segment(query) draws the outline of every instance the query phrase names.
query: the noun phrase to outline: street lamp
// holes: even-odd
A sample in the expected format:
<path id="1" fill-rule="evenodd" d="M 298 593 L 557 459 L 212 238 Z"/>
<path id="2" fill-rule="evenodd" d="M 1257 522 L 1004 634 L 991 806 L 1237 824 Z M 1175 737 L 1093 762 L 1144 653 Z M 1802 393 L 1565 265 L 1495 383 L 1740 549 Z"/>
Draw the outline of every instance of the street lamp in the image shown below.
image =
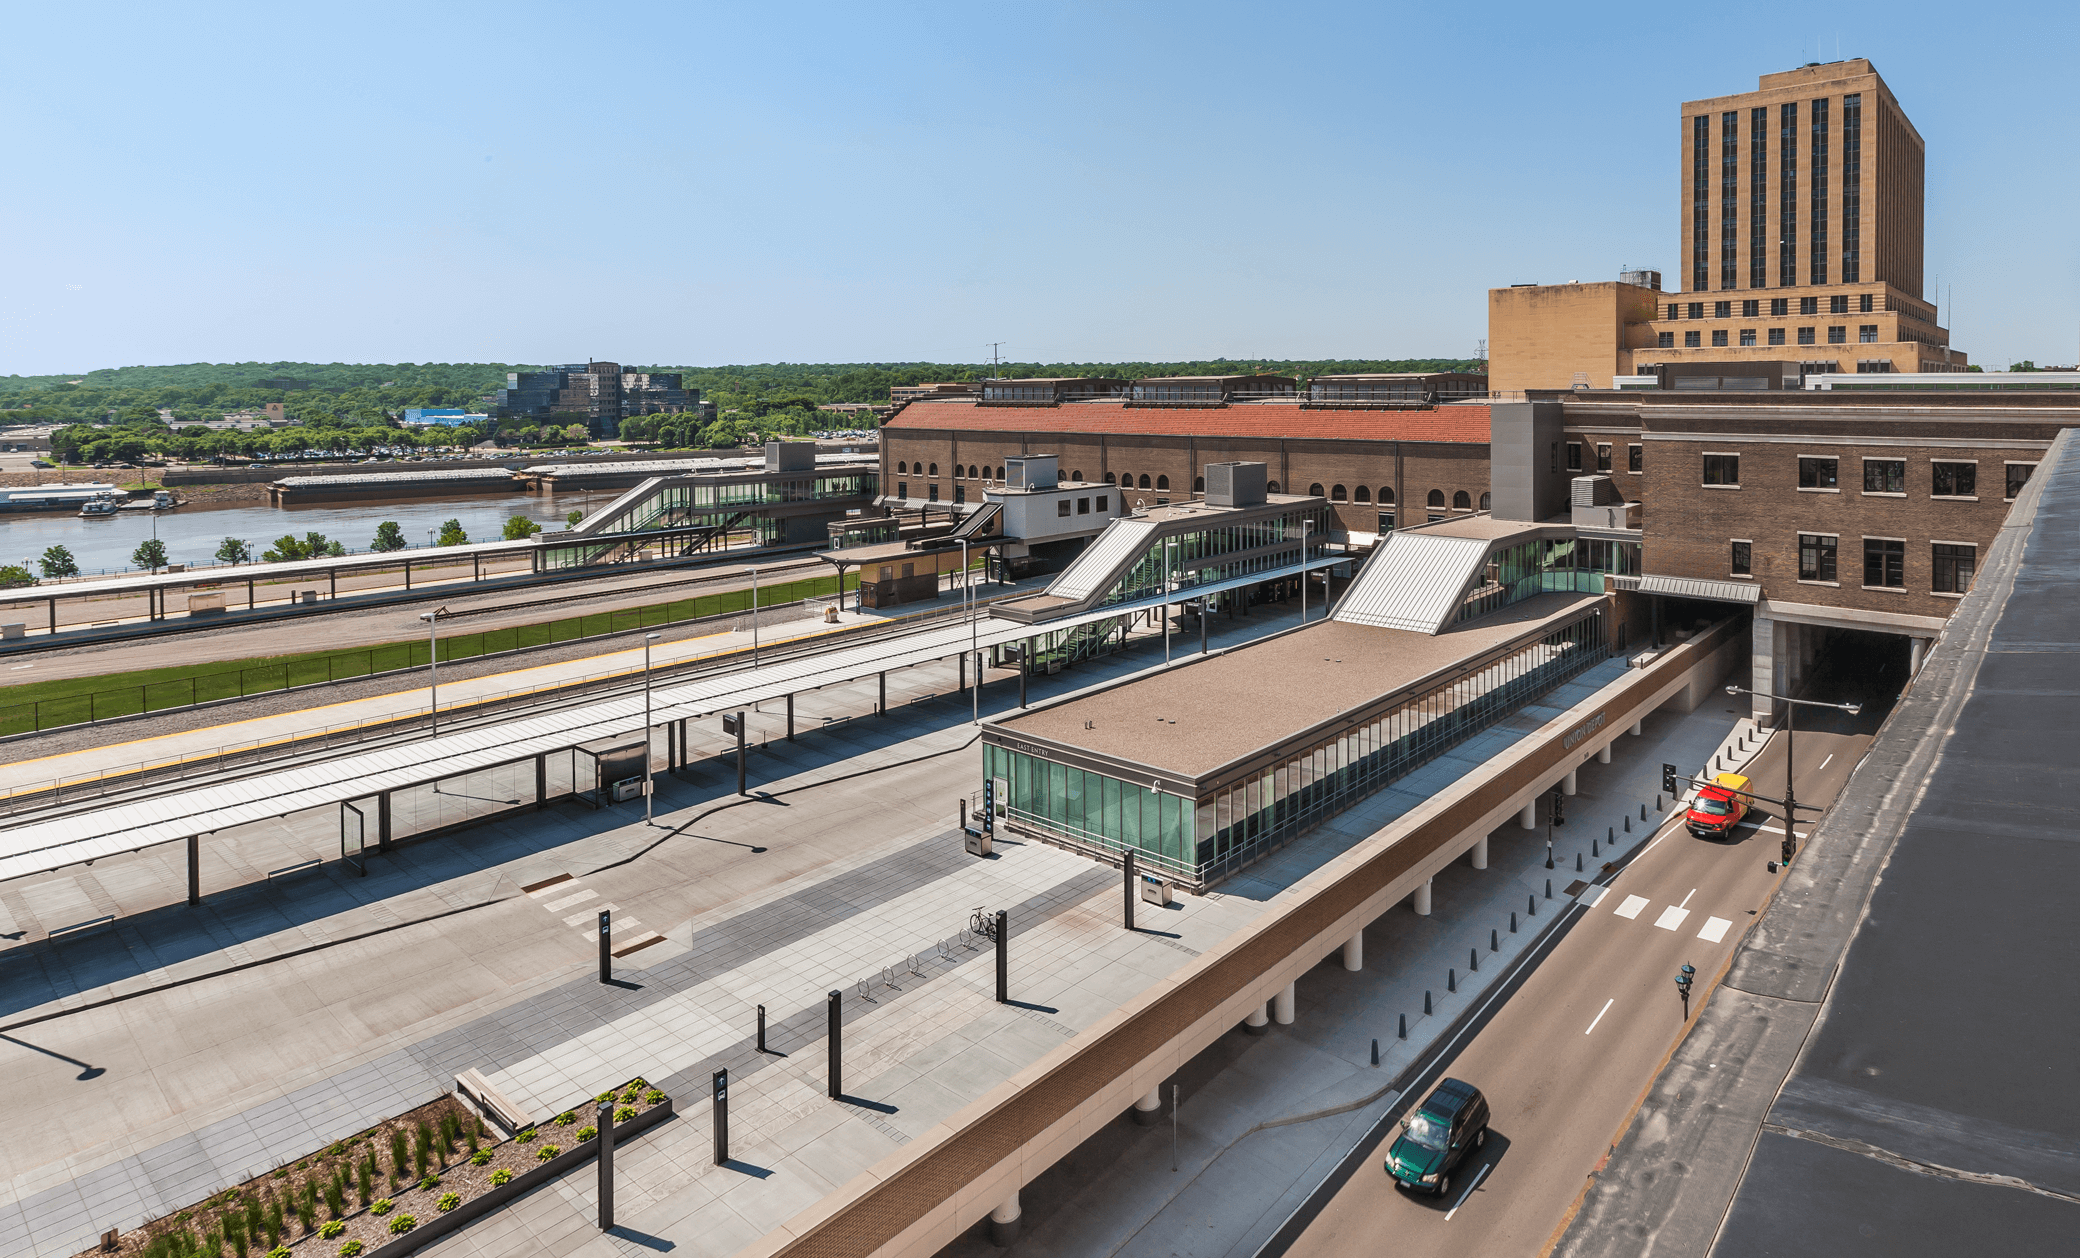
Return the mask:
<path id="1" fill-rule="evenodd" d="M 758 652 L 759 648 L 758 625 L 758 568 L 754 566 L 746 569 L 752 580 L 752 595 L 751 618 L 753 638 L 753 658 L 754 668 L 758 667 Z"/>
<path id="2" fill-rule="evenodd" d="M 1766 697 L 1786 705 L 1786 726 L 1787 740 L 1785 806 L 1785 835 L 1781 847 L 1783 861 L 1788 865 L 1795 853 L 1795 795 L 1793 787 L 1793 769 L 1795 762 L 1795 706 L 1807 706 L 1839 710 L 1853 716 L 1860 713 L 1862 705 L 1857 703 L 1832 703 L 1804 700 L 1757 691 L 1729 684 L 1725 689 L 1728 694 L 1736 696 L 1744 694 L 1756 697 Z"/>
<path id="3" fill-rule="evenodd" d="M 653 815 L 652 733 L 651 682 L 651 644 L 660 639 L 661 634 L 651 633 L 645 636 L 644 645 L 645 750 L 644 773 L 645 819 L 647 824 L 651 822 Z"/>
<path id="4" fill-rule="evenodd" d="M 432 719 L 433 736 L 438 737 L 437 664 L 437 633 L 438 617 L 449 614 L 447 609 L 443 607 L 430 612 L 421 613 L 419 618 L 429 625 L 430 710 Z"/>

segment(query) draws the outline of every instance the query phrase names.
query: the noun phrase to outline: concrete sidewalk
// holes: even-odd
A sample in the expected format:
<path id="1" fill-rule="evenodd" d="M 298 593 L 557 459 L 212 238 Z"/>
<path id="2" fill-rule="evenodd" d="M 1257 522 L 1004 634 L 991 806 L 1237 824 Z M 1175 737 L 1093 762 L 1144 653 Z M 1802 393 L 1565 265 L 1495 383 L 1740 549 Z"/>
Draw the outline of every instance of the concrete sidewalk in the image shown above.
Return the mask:
<path id="1" fill-rule="evenodd" d="M 1676 813 L 1652 808 L 1664 759 L 1692 774 L 1724 748 L 1737 717 L 1710 702 L 1691 714 L 1658 713 L 1645 720 L 1646 737 L 1619 739 L 1610 766 L 1589 762 L 1579 772 L 1579 794 L 1566 800 L 1566 824 L 1553 830 L 1556 869 L 1546 871 L 1546 805 L 1540 804 L 1538 829 L 1526 832 L 1514 822 L 1491 833 L 1488 871 L 1458 862 L 1435 879 L 1431 916 L 1417 916 L 1405 903 L 1366 927 L 1363 970 L 1347 972 L 1333 953 L 1297 984 L 1296 1020 L 1255 1040 L 1234 1031 L 1186 1072 L 1173 1135 L 1169 1090 L 1156 1128 L 1140 1130 L 1123 1120 L 1042 1176 L 1022 1193 L 1026 1230 L 1016 1253 L 1067 1258 L 1126 1255 L 1136 1258 L 1243 1258 L 1254 1253 L 1381 1118 L 1401 1101 L 1389 1082 L 1442 1049 L 1444 1034 L 1461 1015 L 1490 999 L 1569 906 L 1568 884 L 1595 877 L 1599 863 L 1637 850 Z M 1331 824 L 1346 834 L 1384 823 L 1409 803 L 1392 796 L 1428 794 L 1425 776 L 1460 772 L 1438 761 Z M 979 1228 L 943 1251 L 947 1258 L 979 1258 L 999 1252 Z M 1294 875 L 1279 866 L 1309 859 L 1296 850 L 1265 863 L 1265 889 Z M 1563 691 L 1519 719 L 1543 719 L 1574 698 Z M 1446 760 L 1483 755 L 1476 738 Z M 1219 894 L 1246 894 L 1233 883 Z M 1375 1040 L 1381 1062 L 1370 1064 Z"/>

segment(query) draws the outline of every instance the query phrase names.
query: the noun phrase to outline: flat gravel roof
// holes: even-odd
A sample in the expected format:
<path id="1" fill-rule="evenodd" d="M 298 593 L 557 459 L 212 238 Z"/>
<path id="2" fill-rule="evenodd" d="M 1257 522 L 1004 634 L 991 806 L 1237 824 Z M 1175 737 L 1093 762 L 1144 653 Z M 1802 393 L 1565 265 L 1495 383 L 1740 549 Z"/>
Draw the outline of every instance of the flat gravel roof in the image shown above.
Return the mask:
<path id="1" fill-rule="evenodd" d="M 1201 777 L 1269 745 L 1297 735 L 1344 711 L 1402 688 L 1524 634 L 1541 622 L 1563 619 L 1603 596 L 1579 593 L 1542 594 L 1436 635 L 1325 620 L 1217 655 L 1187 655 L 1171 668 L 997 721 L 1007 734 L 1032 736 L 1186 777 Z M 1178 633 L 1172 645 L 1178 655 L 1197 651 L 1197 634 Z"/>

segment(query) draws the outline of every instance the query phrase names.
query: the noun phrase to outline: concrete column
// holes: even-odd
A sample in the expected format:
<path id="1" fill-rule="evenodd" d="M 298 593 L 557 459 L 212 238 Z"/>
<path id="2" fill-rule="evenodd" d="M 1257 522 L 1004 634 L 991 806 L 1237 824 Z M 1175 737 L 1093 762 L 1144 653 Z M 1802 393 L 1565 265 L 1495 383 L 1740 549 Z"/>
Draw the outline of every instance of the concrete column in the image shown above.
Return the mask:
<path id="1" fill-rule="evenodd" d="M 1571 770 L 1563 776 L 1560 785 L 1563 796 L 1575 796 L 1578 792 L 1578 784 L 1577 771 Z"/>
<path id="2" fill-rule="evenodd" d="M 1910 641 L 1910 677 L 1917 675 L 1921 666 L 1925 646 L 1929 640 L 1914 636 Z"/>
<path id="3" fill-rule="evenodd" d="M 1246 1017 L 1244 1026 L 1247 1034 L 1254 1035 L 1261 1035 L 1267 1033 L 1269 1022 L 1265 1005 L 1261 1003 L 1253 1007 L 1250 1013 Z"/>
<path id="4" fill-rule="evenodd" d="M 1294 1021 L 1294 1012 L 1296 992 L 1296 985 L 1289 982 L 1272 1000 L 1272 1019 L 1279 1025 L 1292 1025 Z"/>
<path id="5" fill-rule="evenodd" d="M 1009 1247 L 1018 1239 L 1022 1212 L 1018 1192 L 1015 1191 L 990 1214 L 990 1236 L 992 1244 L 999 1248 Z"/>
<path id="6" fill-rule="evenodd" d="M 1518 821 L 1521 828 L 1525 830 L 1533 830 L 1537 828 L 1536 811 L 1536 799 L 1525 804 L 1519 815 Z"/>
<path id="7" fill-rule="evenodd" d="M 1133 1119 L 1136 1124 L 1142 1126 L 1153 1126 L 1160 1117 L 1161 1101 L 1161 1088 L 1158 1086 L 1137 1099 L 1132 1111 Z"/>
<path id="8" fill-rule="evenodd" d="M 190 835 L 187 840 L 188 888 L 187 903 L 191 905 L 200 905 L 199 876 L 199 835 Z"/>
<path id="9" fill-rule="evenodd" d="M 1429 916 L 1432 908 L 1432 880 L 1427 880 L 1414 891 L 1413 904 L 1416 915 Z"/>
<path id="10" fill-rule="evenodd" d="M 1643 736 L 1644 726 L 1643 720 L 1635 722 L 1630 732 L 1633 736 Z"/>
<path id="11" fill-rule="evenodd" d="M 1611 744 L 1605 743 L 1596 753 L 1597 763 L 1609 765 L 1612 761 Z"/>
<path id="12" fill-rule="evenodd" d="M 1489 868 L 1489 839 L 1488 835 L 1484 835 L 1475 842 L 1470 851 L 1472 867 L 1477 870 L 1483 870 Z"/>
<path id="13" fill-rule="evenodd" d="M 1362 929 L 1346 940 L 1342 948 L 1342 963 L 1345 970 L 1351 972 L 1361 971 L 1363 967 L 1363 938 Z"/>

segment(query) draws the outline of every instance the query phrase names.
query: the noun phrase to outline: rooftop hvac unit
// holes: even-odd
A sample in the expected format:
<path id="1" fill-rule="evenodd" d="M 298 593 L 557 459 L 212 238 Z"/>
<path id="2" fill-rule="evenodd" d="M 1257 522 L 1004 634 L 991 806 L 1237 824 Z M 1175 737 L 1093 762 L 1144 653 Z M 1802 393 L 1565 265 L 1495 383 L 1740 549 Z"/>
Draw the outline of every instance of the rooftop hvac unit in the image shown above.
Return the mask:
<path id="1" fill-rule="evenodd" d="M 1619 282 L 1658 291 L 1662 288 L 1660 272 L 1655 270 L 1629 269 L 1620 271 Z"/>

